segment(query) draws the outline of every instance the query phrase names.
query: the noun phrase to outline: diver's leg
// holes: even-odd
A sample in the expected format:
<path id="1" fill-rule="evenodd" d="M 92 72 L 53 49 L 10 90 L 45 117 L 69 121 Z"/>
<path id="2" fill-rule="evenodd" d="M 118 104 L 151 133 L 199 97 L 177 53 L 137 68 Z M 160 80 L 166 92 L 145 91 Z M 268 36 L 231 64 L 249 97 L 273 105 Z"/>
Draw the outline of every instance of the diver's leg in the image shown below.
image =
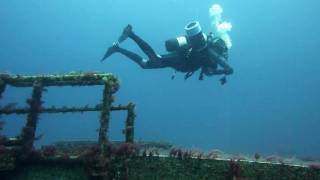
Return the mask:
<path id="1" fill-rule="evenodd" d="M 109 57 L 114 53 L 115 53 L 120 43 L 121 43 L 128 38 L 129 34 L 132 33 L 132 27 L 130 24 L 128 25 L 124 28 L 122 33 L 118 39 L 118 41 L 114 42 L 107 50 L 105 54 L 101 60 L 102 61 L 103 61 L 107 58 Z"/>
<path id="2" fill-rule="evenodd" d="M 132 39 L 134 41 L 135 41 L 142 51 L 151 59 L 159 58 L 158 57 L 158 56 L 150 45 L 142 39 L 132 31 L 132 28 L 130 32 L 128 32 L 128 37 Z"/>
<path id="3" fill-rule="evenodd" d="M 137 54 L 128 50 L 124 49 L 120 47 L 117 47 L 117 51 L 115 52 L 118 52 L 124 55 L 137 64 L 142 68 L 144 69 L 148 69 L 147 61 Z"/>
<path id="4" fill-rule="evenodd" d="M 104 56 L 101 60 L 102 61 L 109 57 L 110 56 L 115 52 L 115 48 L 116 46 L 118 47 L 120 43 L 127 39 L 129 37 L 134 41 L 137 43 L 137 44 L 143 51 L 148 57 L 149 59 L 153 60 L 153 59 L 155 60 L 160 57 L 157 55 L 150 45 L 143 40 L 132 31 L 132 27 L 129 23 L 124 29 L 121 35 L 118 39 L 118 41 L 113 43 L 113 45 L 109 48 L 108 49 Z"/>
<path id="5" fill-rule="evenodd" d="M 114 42 L 107 50 L 105 54 L 101 60 L 100 60 L 101 62 L 108 58 L 109 57 L 116 52 L 118 52 L 128 57 L 133 60 L 139 64 L 141 64 L 141 61 L 144 59 L 138 55 L 137 54 L 127 50 L 120 47 L 119 46 L 119 42 Z M 154 56 L 151 58 L 149 57 L 151 60 L 152 61 L 158 62 L 159 57 L 158 56 Z"/>
<path id="6" fill-rule="evenodd" d="M 140 66 L 141 68 L 146 69 L 156 69 L 168 67 L 172 67 L 174 68 L 179 57 L 174 55 L 164 55 L 164 57 L 162 58 L 155 58 L 151 60 L 147 60 L 143 58 L 137 54 L 125 49 L 118 47 L 116 51 L 126 56 Z"/>
<path id="7" fill-rule="evenodd" d="M 117 43 L 119 44 L 125 40 L 129 37 L 130 38 L 137 43 L 137 44 L 143 52 L 147 55 L 149 59 L 154 59 L 159 58 L 158 56 L 150 45 L 138 36 L 132 31 L 132 27 L 129 23 L 123 30 L 122 34 L 121 35 L 118 39 Z"/>
<path id="8" fill-rule="evenodd" d="M 158 61 L 153 61 L 147 60 L 143 58 L 137 54 L 125 49 L 118 47 L 116 52 L 118 52 L 124 55 L 137 64 L 142 68 L 145 69 L 152 69 L 161 68 L 164 66 Z"/>
<path id="9" fill-rule="evenodd" d="M 156 58 L 151 59 L 147 62 L 149 67 L 154 68 L 164 68 L 169 67 L 174 69 L 178 71 L 179 71 L 183 70 L 184 62 L 185 62 L 183 57 L 181 57 L 181 55 L 177 53 L 168 53 L 170 54 L 161 55 L 157 55 Z"/>

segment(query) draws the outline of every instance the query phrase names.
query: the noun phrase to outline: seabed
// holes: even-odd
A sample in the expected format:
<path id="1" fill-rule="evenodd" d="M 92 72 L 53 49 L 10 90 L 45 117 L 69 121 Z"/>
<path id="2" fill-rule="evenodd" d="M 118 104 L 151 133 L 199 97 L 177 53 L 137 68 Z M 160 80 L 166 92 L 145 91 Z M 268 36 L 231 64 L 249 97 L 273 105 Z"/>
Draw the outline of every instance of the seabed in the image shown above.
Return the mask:
<path id="1" fill-rule="evenodd" d="M 320 163 L 315 161 L 306 162 L 294 159 L 286 159 L 275 156 L 262 157 L 262 155 L 246 156 L 227 154 L 217 150 L 205 153 L 197 150 L 174 148 L 171 144 L 163 142 L 138 142 L 134 140 L 135 104 L 112 106 L 115 99 L 114 95 L 120 87 L 118 78 L 111 73 L 83 72 L 74 72 L 69 74 L 28 76 L 11 74 L 0 74 L 0 99 L 7 86 L 12 86 L 20 88 L 29 87 L 33 88 L 31 96 L 27 101 L 29 107 L 17 108 L 12 103 L 0 108 L 0 115 L 21 114 L 26 114 L 26 123 L 17 137 L 10 137 L 0 136 L 0 179 L 34 180 L 69 179 L 81 180 L 86 179 L 135 180 L 213 180 L 242 180 L 246 179 L 267 180 L 285 180 L 289 179 L 304 180 L 320 180 Z M 77 113 L 94 111 L 100 112 L 100 121 L 99 136 L 97 141 L 66 141 L 44 146 L 38 149 L 34 148 L 35 134 L 40 113 Z M 46 87 L 56 86 L 98 86 L 104 86 L 101 103 L 95 106 L 73 107 L 43 107 L 42 93 L 46 91 Z M 109 141 L 107 133 L 109 128 L 110 116 L 111 111 L 127 111 L 127 116 L 123 132 L 125 136 L 124 142 Z M 0 122 L 0 130 L 2 129 Z"/>

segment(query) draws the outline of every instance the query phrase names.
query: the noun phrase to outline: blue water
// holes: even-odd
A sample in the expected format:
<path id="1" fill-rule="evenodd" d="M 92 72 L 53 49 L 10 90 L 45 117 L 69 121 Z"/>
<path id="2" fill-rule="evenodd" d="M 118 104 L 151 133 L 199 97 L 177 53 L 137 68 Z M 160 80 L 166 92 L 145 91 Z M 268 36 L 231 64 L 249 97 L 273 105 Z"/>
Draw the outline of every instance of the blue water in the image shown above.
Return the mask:
<path id="1" fill-rule="evenodd" d="M 317 0 L 248 0 L 244 1 L 232 0 L 165 0 L 159 1 L 141 0 L 131 1 L 120 0 L 116 1 L 112 0 L 87 1 L 83 0 L 60 0 L 50 1 L 30 0 L 26 1 L 10 0 L 0 2 L 0 71 L 22 74 L 65 73 L 72 71 L 95 71 L 112 72 L 121 79 L 121 89 L 116 95 L 116 104 L 126 104 L 133 101 L 137 106 L 136 140 L 159 140 L 172 142 L 178 146 L 198 148 L 207 150 L 216 149 L 236 153 L 254 153 L 291 155 L 320 157 L 320 75 L 320 62 L 318 56 L 320 44 L 319 8 L 320 4 Z M 165 53 L 164 43 L 166 39 L 182 35 L 185 24 L 192 20 L 199 20 L 205 31 L 212 31 L 207 11 L 213 3 L 220 3 L 224 9 L 223 19 L 233 22 L 233 29 L 230 34 L 234 45 L 230 51 L 230 63 L 235 71 L 226 85 L 222 86 L 218 83 L 219 77 L 207 78 L 203 81 L 197 81 L 197 75 L 186 81 L 182 79 L 185 74 L 177 74 L 176 80 L 171 80 L 173 69 L 144 70 L 123 56 L 116 54 L 103 63 L 99 62 L 106 49 L 119 35 L 125 25 L 131 23 L 136 33 L 146 40 L 160 53 Z M 84 113 L 86 114 L 42 115 L 37 132 L 44 135 L 37 145 L 46 144 L 59 140 L 97 139 L 98 113 Z M 102 87 L 90 87 L 86 88 L 48 88 L 48 92 L 44 94 L 45 106 L 96 104 L 100 102 Z M 30 96 L 31 89 L 20 89 L 8 87 L 1 104 L 8 102 L 19 102 L 19 106 L 25 106 L 25 99 Z M 17 135 L 25 121 L 23 116 L 2 116 L 6 121 L 4 132 L 10 136 Z M 122 130 L 126 113 L 113 113 L 110 134 L 111 139 L 123 139 Z M 130 41 L 123 43 L 123 47 L 142 53 L 134 43 Z"/>

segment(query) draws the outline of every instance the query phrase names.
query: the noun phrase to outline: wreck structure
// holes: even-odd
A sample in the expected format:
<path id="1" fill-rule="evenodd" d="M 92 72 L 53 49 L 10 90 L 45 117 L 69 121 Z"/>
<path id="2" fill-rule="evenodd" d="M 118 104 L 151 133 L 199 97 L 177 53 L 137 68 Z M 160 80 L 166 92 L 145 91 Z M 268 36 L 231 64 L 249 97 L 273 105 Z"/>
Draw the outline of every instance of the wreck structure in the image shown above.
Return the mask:
<path id="1" fill-rule="evenodd" d="M 115 93 L 120 89 L 119 79 L 111 73 L 81 72 L 56 75 L 42 75 L 30 76 L 10 74 L 0 74 L 0 100 L 8 86 L 20 88 L 32 87 L 31 97 L 27 101 L 28 107 L 16 108 L 13 104 L 1 105 L 0 110 L 0 115 L 21 114 L 26 114 L 26 122 L 19 135 L 15 137 L 7 137 L 0 134 L 0 179 L 57 179 L 74 179 L 78 180 L 87 179 L 118 179 L 125 180 L 144 179 L 148 180 L 153 179 L 181 179 L 186 180 L 191 179 L 223 179 L 232 180 L 257 179 L 261 180 L 268 179 L 307 179 L 320 179 L 320 164 L 298 165 L 292 165 L 284 161 L 272 162 L 265 160 L 260 160 L 257 154 L 254 161 L 236 157 L 228 159 L 222 158 L 218 152 L 212 152 L 206 155 L 201 152 L 194 152 L 177 148 L 171 149 L 172 145 L 161 142 L 138 142 L 134 141 L 135 104 L 113 106 Z M 39 149 L 34 149 L 35 136 L 40 113 L 79 113 L 94 111 L 100 113 L 98 139 L 93 142 L 59 142 L 50 146 L 46 146 Z M 42 99 L 43 93 L 48 87 L 77 86 L 104 86 L 101 96 L 101 103 L 94 106 L 74 107 L 44 107 Z M 108 137 L 109 122 L 112 111 L 127 111 L 127 116 L 123 132 L 125 136 L 125 142 L 112 142 Z"/>

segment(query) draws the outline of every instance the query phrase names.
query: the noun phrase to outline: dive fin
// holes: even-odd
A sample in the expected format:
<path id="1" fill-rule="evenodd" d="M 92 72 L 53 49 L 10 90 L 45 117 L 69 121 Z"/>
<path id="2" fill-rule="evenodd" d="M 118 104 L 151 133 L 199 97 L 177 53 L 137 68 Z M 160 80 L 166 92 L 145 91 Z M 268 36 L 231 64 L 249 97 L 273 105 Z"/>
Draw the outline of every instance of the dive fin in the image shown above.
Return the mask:
<path id="1" fill-rule="evenodd" d="M 119 49 L 119 44 L 120 43 L 116 42 L 110 47 L 109 47 L 104 56 L 100 61 L 102 62 L 103 61 L 107 58 L 111 56 L 113 53 L 117 52 L 118 47 Z"/>
<path id="2" fill-rule="evenodd" d="M 124 29 L 121 35 L 118 39 L 118 43 L 121 43 L 128 38 L 130 33 L 132 33 L 132 25 L 128 24 Z"/>

